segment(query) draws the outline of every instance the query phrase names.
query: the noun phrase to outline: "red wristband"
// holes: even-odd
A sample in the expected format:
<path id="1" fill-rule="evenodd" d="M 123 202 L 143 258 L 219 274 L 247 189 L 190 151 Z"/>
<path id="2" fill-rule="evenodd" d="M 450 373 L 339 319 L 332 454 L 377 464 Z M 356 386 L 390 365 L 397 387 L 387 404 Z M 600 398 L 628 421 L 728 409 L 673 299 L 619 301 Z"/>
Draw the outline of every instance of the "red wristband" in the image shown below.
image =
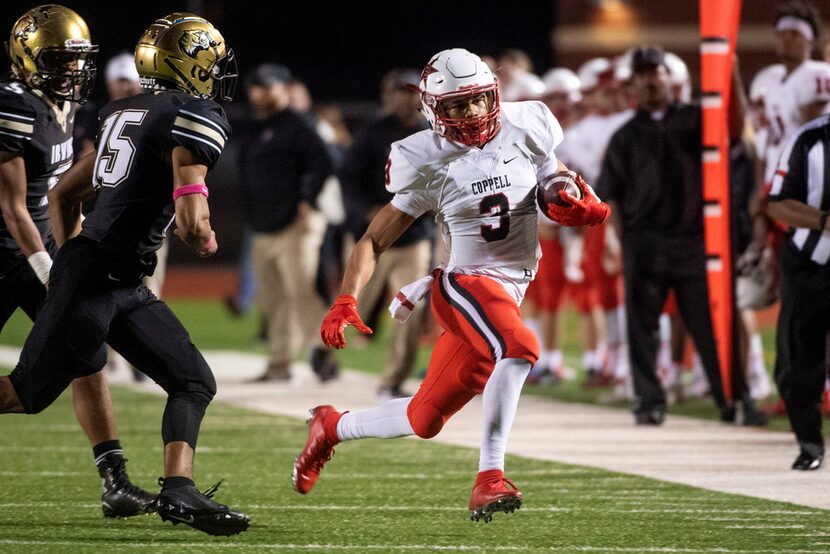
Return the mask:
<path id="1" fill-rule="evenodd" d="M 179 197 L 193 194 L 201 194 L 208 198 L 209 195 L 208 188 L 203 184 L 189 184 L 181 187 L 173 191 L 173 197 L 174 203 Z"/>

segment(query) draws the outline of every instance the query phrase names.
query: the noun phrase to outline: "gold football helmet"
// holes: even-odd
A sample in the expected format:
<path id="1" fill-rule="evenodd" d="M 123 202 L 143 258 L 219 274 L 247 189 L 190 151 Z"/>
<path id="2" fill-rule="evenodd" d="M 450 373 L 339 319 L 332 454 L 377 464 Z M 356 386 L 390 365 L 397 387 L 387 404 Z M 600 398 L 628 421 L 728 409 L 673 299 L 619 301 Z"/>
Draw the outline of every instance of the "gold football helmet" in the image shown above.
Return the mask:
<path id="1" fill-rule="evenodd" d="M 41 90 L 51 98 L 60 101 L 84 102 L 91 91 L 96 73 L 95 59 L 98 51 L 97 45 L 92 45 L 88 28 L 84 20 L 73 10 L 59 5 L 49 4 L 32 8 L 19 18 L 13 26 L 7 46 L 12 65 L 13 77 L 32 88 Z"/>
<path id="2" fill-rule="evenodd" d="M 221 34 L 210 22 L 194 14 L 177 12 L 156 20 L 144 33 L 137 44 L 135 53 L 136 67 L 139 73 L 141 86 L 153 90 L 178 89 L 194 97 L 213 99 L 217 98 L 227 101 L 232 99 L 238 75 L 236 62 L 233 52 L 227 45 Z"/>

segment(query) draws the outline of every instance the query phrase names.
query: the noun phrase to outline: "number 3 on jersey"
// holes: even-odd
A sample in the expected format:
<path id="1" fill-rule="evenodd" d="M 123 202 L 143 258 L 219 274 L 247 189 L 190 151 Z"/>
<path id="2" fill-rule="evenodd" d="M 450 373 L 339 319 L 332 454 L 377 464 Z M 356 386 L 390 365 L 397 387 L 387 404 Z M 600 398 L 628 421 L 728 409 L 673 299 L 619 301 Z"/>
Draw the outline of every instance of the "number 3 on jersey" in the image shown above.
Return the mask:
<path id="1" fill-rule="evenodd" d="M 488 242 L 492 242 L 502 240 L 506 238 L 510 229 L 510 208 L 509 201 L 506 195 L 502 193 L 499 193 L 482 198 L 479 205 L 480 215 L 499 216 L 499 221 L 497 226 L 491 225 L 481 225 L 480 230 L 481 236 Z"/>
<path id="2" fill-rule="evenodd" d="M 105 121 L 102 126 L 100 139 L 96 157 L 93 182 L 96 189 L 102 186 L 114 187 L 124 181 L 129 175 L 135 155 L 135 147 L 129 137 L 124 135 L 125 128 L 129 125 L 140 125 L 146 114 L 146 110 L 125 110 L 112 113 Z"/>

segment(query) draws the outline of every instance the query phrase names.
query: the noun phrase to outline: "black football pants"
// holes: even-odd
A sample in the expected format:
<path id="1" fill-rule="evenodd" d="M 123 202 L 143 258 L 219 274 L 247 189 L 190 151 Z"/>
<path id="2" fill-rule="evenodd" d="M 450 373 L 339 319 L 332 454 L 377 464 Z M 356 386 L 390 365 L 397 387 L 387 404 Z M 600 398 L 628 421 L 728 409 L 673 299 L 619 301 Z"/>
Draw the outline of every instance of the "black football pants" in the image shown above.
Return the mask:
<path id="1" fill-rule="evenodd" d="M 12 251 L 0 249 L 0 331 L 14 312 L 20 307 L 34 322 L 46 299 L 46 288 L 39 280 L 23 255 Z M 48 241 L 45 246 L 50 255 L 54 257 L 56 250 L 54 242 Z"/>
<path id="2" fill-rule="evenodd" d="M 106 360 L 105 341 L 137 368 L 158 383 L 169 394 L 161 429 L 164 442 L 185 441 L 195 448 L 200 424 L 206 408 L 217 390 L 214 377 L 203 357 L 191 342 L 188 333 L 167 306 L 141 284 L 140 275 L 121 273 L 97 243 L 80 236 L 67 242 L 59 251 L 52 270 L 46 302 L 27 339 L 18 365 L 9 377 L 27 413 L 37 413 L 48 407 L 75 378 L 90 375 L 102 369 Z"/>
<path id="3" fill-rule="evenodd" d="M 775 379 L 781 396 L 785 403 L 791 424 L 799 443 L 815 445 L 823 448 L 821 406 L 826 377 L 827 334 L 830 330 L 830 267 L 823 268 L 801 258 L 788 242 L 781 250 L 779 257 L 781 280 L 781 301 L 777 327 L 776 346 Z"/>
<path id="4" fill-rule="evenodd" d="M 659 342 L 659 319 L 670 288 L 674 290 L 680 315 L 687 330 L 693 339 L 709 382 L 713 398 L 719 409 L 726 406 L 710 310 L 703 236 L 683 237 L 666 237 L 653 232 L 625 231 L 622 240 L 626 314 L 628 328 L 630 360 L 636 401 L 635 411 L 646 411 L 656 408 L 665 408 L 666 398 L 656 371 Z"/>

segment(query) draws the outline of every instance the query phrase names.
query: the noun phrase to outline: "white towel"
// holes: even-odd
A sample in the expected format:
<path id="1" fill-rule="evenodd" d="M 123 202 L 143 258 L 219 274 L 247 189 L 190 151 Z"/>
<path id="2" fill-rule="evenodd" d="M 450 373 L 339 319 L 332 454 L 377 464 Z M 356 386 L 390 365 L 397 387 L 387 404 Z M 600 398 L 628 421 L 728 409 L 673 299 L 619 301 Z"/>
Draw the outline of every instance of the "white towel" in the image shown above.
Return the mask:
<path id="1" fill-rule="evenodd" d="M 403 287 L 394 297 L 389 307 L 389 312 L 393 318 L 403 323 L 407 321 L 418 302 L 422 300 L 430 288 L 434 279 L 432 275 L 428 275 L 420 279 Z"/>

